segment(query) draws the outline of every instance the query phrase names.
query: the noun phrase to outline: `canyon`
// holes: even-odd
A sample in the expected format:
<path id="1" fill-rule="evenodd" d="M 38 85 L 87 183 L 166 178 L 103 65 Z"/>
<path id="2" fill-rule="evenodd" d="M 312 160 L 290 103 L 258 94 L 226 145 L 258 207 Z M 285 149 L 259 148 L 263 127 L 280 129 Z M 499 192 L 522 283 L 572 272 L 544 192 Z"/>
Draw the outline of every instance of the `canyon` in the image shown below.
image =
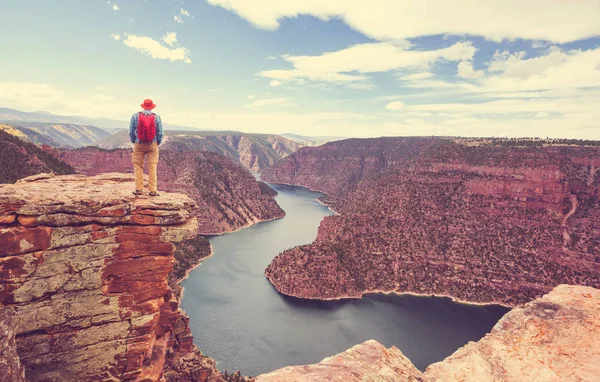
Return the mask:
<path id="1" fill-rule="evenodd" d="M 600 165 L 600 148 L 594 145 L 520 141 L 494 141 L 433 138 L 379 138 L 375 139 L 352 139 L 302 149 L 265 170 L 261 176 L 265 181 L 303 186 L 327 194 L 322 200 L 339 214 L 323 219 L 316 242 L 284 251 L 272 261 L 264 273 L 281 293 L 301 298 L 330 299 L 357 297 L 370 292 L 388 292 L 446 296 L 472 303 L 498 303 L 511 307 L 535 299 L 560 284 L 577 284 L 600 288 L 600 206 L 599 202 L 600 180 L 596 170 Z"/>
<path id="2" fill-rule="evenodd" d="M 266 181 L 301 185 L 327 193 L 322 200 L 338 213 L 322 220 L 316 242 L 287 250 L 275 258 L 264 273 L 281 293 L 312 299 L 355 297 L 373 291 L 449 296 L 474 303 L 498 302 L 514 307 L 483 340 L 470 343 L 421 373 L 399 349 L 368 341 L 314 365 L 288 367 L 258 376 L 256 381 L 325 380 L 329 378 L 432 381 L 451 380 L 593 380 L 600 372 L 600 295 L 598 289 L 599 148 L 582 145 L 526 146 L 483 144 L 470 145 L 459 140 L 423 138 L 386 138 L 336 142 L 300 151 L 263 172 Z M 177 283 L 212 250 L 202 235 L 235 231 L 250 224 L 285 216 L 273 198 L 277 193 L 231 159 L 214 153 L 161 151 L 159 197 L 134 197 L 131 169 L 131 150 L 87 148 L 67 151 L 45 147 L 38 154 L 68 166 L 80 175 L 39 174 L 0 187 L 0 339 L 2 378 L 36 380 L 125 381 L 239 381 L 252 379 L 217 371 L 215 363 L 194 345 L 189 319 L 179 306 L 180 290 Z"/>
<path id="3" fill-rule="evenodd" d="M 182 194 L 166 193 L 157 198 L 135 197 L 130 192 L 133 180 L 132 175 L 109 173 L 96 176 L 42 174 L 20 180 L 17 184 L 0 186 L 0 292 L 0 303 L 14 310 L 14 330 L 19 357 L 29 380 L 115 381 L 122 380 L 156 381 L 163 378 L 168 381 L 195 381 L 224 380 L 211 359 L 204 357 L 194 345 L 185 313 L 179 309 L 178 301 L 169 287 L 167 279 L 173 265 L 176 243 L 196 237 L 198 229 L 194 212 L 198 208 L 193 200 Z"/>
<path id="4" fill-rule="evenodd" d="M 281 159 L 290 155 L 305 145 L 278 135 L 266 134 L 254 134 L 231 131 L 179 131 L 165 130 L 163 142 L 160 148 L 166 151 L 186 152 L 201 151 L 214 152 L 236 160 L 249 170 L 255 172 L 260 172 Z M 110 136 L 96 142 L 95 146 L 105 149 L 129 148 L 130 144 L 128 131 L 122 130 Z"/>

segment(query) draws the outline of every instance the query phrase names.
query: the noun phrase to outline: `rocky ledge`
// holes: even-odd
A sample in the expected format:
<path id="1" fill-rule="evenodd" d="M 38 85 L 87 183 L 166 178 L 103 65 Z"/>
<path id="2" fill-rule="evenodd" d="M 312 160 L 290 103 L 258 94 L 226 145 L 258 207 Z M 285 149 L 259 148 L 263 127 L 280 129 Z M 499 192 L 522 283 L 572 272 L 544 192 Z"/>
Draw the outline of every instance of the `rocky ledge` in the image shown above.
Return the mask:
<path id="1" fill-rule="evenodd" d="M 275 382 L 294 381 L 298 382 L 342 380 L 347 381 L 471 381 L 476 382 L 499 381 L 597 381 L 600 374 L 600 290 L 589 287 L 560 285 L 548 294 L 523 306 L 515 308 L 499 321 L 490 334 L 477 342 L 471 342 L 441 362 L 430 365 L 423 374 L 395 347 L 387 349 L 376 341 L 368 341 L 335 356 L 327 358 L 315 365 L 287 367 L 258 377 L 256 382 Z"/>
<path id="2" fill-rule="evenodd" d="M 0 303 L 15 310 L 14 323 L 17 350 L 27 378 L 31 380 L 74 381 L 110 381 L 125 380 L 156 381 L 164 378 L 168 381 L 195 381 L 222 380 L 211 359 L 204 357 L 194 345 L 186 316 L 168 285 L 167 279 L 173 265 L 174 243 L 193 238 L 197 234 L 196 203 L 185 195 L 166 193 L 157 198 L 135 197 L 131 194 L 133 178 L 129 175 L 111 173 L 90 177 L 79 175 L 55 176 L 45 174 L 23 179 L 15 185 L 0 185 Z"/>

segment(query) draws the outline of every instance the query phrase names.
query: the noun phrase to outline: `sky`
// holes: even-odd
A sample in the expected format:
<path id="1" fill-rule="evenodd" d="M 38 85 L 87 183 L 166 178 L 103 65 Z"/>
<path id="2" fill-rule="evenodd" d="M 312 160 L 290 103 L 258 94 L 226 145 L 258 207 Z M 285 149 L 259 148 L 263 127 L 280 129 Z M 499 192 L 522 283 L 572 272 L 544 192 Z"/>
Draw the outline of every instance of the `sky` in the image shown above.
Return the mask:
<path id="1" fill-rule="evenodd" d="M 127 121 L 145 98 L 153 99 L 164 122 L 210 130 L 234 130 L 259 133 L 294 133 L 309 136 L 373 137 L 378 136 L 481 136 L 556 137 L 600 139 L 600 0 L 507 0 L 499 1 L 459 0 L 109 0 L 0 0 L 1 35 L 0 40 L 0 106 L 25 111 L 47 111 L 55 114 L 110 118 Z"/>

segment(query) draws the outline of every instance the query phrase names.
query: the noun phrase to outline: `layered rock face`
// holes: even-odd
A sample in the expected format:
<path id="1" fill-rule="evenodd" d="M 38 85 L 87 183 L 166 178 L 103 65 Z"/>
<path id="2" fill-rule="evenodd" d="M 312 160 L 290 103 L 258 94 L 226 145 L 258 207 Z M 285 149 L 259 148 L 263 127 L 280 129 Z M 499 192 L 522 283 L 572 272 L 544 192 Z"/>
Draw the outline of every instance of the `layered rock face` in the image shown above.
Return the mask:
<path id="1" fill-rule="evenodd" d="M 199 224 L 199 233 L 207 235 L 219 234 L 232 231 L 259 222 L 283 217 L 285 213 L 277 204 L 270 193 L 264 187 L 259 185 L 250 173 L 232 160 L 221 155 L 207 152 L 187 152 L 183 153 L 166 151 L 161 151 L 158 169 L 159 190 L 184 193 L 194 199 L 198 206 L 196 214 Z M 104 172 L 132 172 L 131 150 L 103 150 L 95 148 L 86 148 L 82 149 L 54 151 L 55 155 L 75 168 L 78 172 L 89 175 L 94 175 Z"/>
<path id="2" fill-rule="evenodd" d="M 164 141 L 161 147 L 166 151 L 186 152 L 203 151 L 218 153 L 235 160 L 251 171 L 260 172 L 281 159 L 290 155 L 304 145 L 278 135 L 258 134 L 251 134 L 236 132 L 210 131 L 166 131 Z M 127 130 L 98 141 L 95 145 L 104 149 L 113 149 L 128 148 L 130 144 Z"/>
<path id="3" fill-rule="evenodd" d="M 0 303 L 15 309 L 16 346 L 28 380 L 69 381 L 119 381 L 124 380 L 157 381 L 164 377 L 167 381 L 206 381 L 223 379 L 214 367 L 214 361 L 202 356 L 194 345 L 186 315 L 180 310 L 167 281 L 173 265 L 174 243 L 193 238 L 197 234 L 196 203 L 185 195 L 165 193 L 155 198 L 131 196 L 132 176 L 123 174 L 104 174 L 92 177 L 77 175 L 60 176 L 42 175 L 24 179 L 15 184 L 0 186 Z"/>
<path id="4" fill-rule="evenodd" d="M 266 270 L 266 275 L 280 292 L 298 297 L 326 299 L 359 296 L 370 291 L 447 295 L 469 302 L 500 303 L 511 306 L 534 299 L 562 283 L 600 287 L 600 233 L 596 222 L 600 221 L 600 176 L 596 176 L 600 163 L 600 148 L 583 146 L 511 147 L 488 144 L 468 146 L 446 139 L 383 138 L 334 142 L 318 148 L 303 149 L 263 173 L 265 181 L 302 185 L 328 193 L 325 199 L 340 215 L 325 218 L 320 227 L 317 240 L 311 245 L 294 248 L 279 255 Z"/>
<path id="5" fill-rule="evenodd" d="M 21 364 L 17 351 L 15 340 L 15 330 L 13 312 L 7 308 L 1 307 L 0 310 L 0 382 L 20 382 L 25 381 L 24 370 Z"/>
<path id="6" fill-rule="evenodd" d="M 257 377 L 257 382 L 312 381 L 342 380 L 347 381 L 462 381 L 466 382 L 507 381 L 596 381 L 600 373 L 600 290 L 588 287 L 561 285 L 545 296 L 513 310 L 505 315 L 487 336 L 477 342 L 471 342 L 441 362 L 430 365 L 423 374 L 395 347 L 387 349 L 376 341 L 368 341 L 333 357 L 326 358 L 318 364 L 312 365 L 288 367 Z"/>

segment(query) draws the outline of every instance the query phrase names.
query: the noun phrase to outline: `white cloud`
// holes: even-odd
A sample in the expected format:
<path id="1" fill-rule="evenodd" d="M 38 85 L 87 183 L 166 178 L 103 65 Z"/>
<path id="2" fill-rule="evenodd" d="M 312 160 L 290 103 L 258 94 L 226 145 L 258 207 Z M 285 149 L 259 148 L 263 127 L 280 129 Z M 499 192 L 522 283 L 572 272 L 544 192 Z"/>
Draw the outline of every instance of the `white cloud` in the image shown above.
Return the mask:
<path id="1" fill-rule="evenodd" d="M 258 99 L 244 106 L 247 108 L 251 108 L 251 109 L 264 107 L 267 106 L 290 106 L 291 104 L 290 99 L 283 97 L 276 98 Z M 253 97 L 248 99 L 254 99 Z"/>
<path id="2" fill-rule="evenodd" d="M 468 42 L 459 42 L 449 47 L 435 50 L 424 51 L 408 50 L 406 43 L 374 43 L 360 44 L 335 52 L 330 52 L 317 56 L 299 56 L 285 55 L 281 57 L 293 65 L 293 69 L 285 69 L 262 71 L 259 75 L 282 82 L 288 81 L 296 83 L 300 80 L 320 81 L 345 84 L 350 83 L 367 82 L 369 78 L 364 73 L 375 73 L 403 69 L 424 70 L 437 61 L 462 61 L 471 59 L 477 50 Z"/>
<path id="3" fill-rule="evenodd" d="M 158 59 L 163 59 L 173 61 L 182 61 L 186 63 L 191 63 L 191 60 L 189 50 L 183 47 L 171 48 L 163 45 L 159 42 L 149 37 L 143 37 L 132 35 L 126 35 L 126 39 L 122 40 L 124 44 L 143 53 L 148 55 L 153 58 Z M 167 41 L 172 41 L 168 37 Z M 164 42 L 165 37 L 163 37 Z"/>
<path id="4" fill-rule="evenodd" d="M 463 78 L 470 79 L 475 79 L 482 78 L 485 74 L 483 70 L 474 70 L 472 62 L 467 61 L 463 61 L 458 64 L 458 76 Z"/>
<path id="5" fill-rule="evenodd" d="M 386 107 L 387 110 L 395 111 L 403 109 L 405 105 L 403 102 L 399 101 L 395 101 L 387 104 Z"/>
<path id="6" fill-rule="evenodd" d="M 600 86 L 600 71 L 595 69 L 600 61 L 600 48 L 583 51 L 581 50 L 563 51 L 553 47 L 548 54 L 540 57 L 526 58 L 524 53 L 511 54 L 504 52 L 497 53 L 487 71 L 493 74 L 483 79 L 481 89 L 483 91 L 526 91 L 570 89 Z"/>
<path id="7" fill-rule="evenodd" d="M 192 16 L 188 11 L 182 8 L 180 10 L 180 14 L 174 16 L 174 21 L 176 21 L 178 23 L 184 23 L 184 18 L 193 18 L 193 14 Z"/>
<path id="8" fill-rule="evenodd" d="M 278 58 L 275 56 L 269 56 L 265 59 L 270 60 L 275 60 Z"/>
<path id="9" fill-rule="evenodd" d="M 250 100 L 252 100 L 256 98 L 256 96 L 251 94 L 252 95 L 248 95 L 247 99 Z"/>
<path id="10" fill-rule="evenodd" d="M 237 14 L 259 28 L 271 30 L 277 29 L 280 25 L 279 21 L 284 18 L 293 18 L 299 15 L 311 15 L 324 20 L 338 17 L 355 30 L 377 40 L 397 40 L 432 35 L 468 35 L 481 36 L 494 41 L 520 38 L 532 40 L 541 40 L 563 43 L 600 35 L 600 7 L 597 0 L 578 0 L 575 4 L 570 1 L 526 0 L 485 1 L 473 0 L 459 0 L 455 1 L 439 0 L 404 1 L 392 0 L 302 0 L 208 0 L 209 4 L 220 6 Z"/>
<path id="11" fill-rule="evenodd" d="M 118 5 L 114 4 L 112 8 L 114 12 L 115 11 L 118 11 L 120 8 L 119 9 Z"/>
<path id="12" fill-rule="evenodd" d="M 119 41 L 121 38 L 122 37 L 118 34 L 111 34 L 111 38 L 112 38 L 117 41 Z"/>
<path id="13" fill-rule="evenodd" d="M 164 36 L 160 39 L 169 46 L 173 46 L 177 41 L 176 33 L 174 32 L 166 32 Z"/>

